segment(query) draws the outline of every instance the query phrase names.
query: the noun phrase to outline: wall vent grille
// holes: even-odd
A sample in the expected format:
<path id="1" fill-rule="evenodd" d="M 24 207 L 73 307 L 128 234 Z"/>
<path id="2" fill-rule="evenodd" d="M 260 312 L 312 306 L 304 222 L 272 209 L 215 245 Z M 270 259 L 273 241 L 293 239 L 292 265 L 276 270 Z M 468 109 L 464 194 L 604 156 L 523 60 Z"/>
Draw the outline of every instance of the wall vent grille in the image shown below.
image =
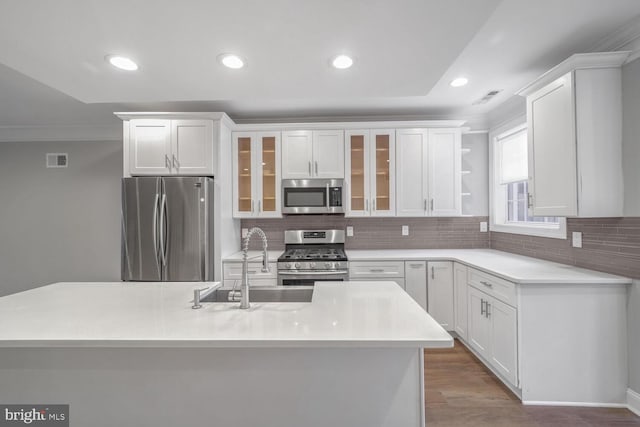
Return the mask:
<path id="1" fill-rule="evenodd" d="M 68 153 L 46 153 L 46 168 L 68 168 Z"/>

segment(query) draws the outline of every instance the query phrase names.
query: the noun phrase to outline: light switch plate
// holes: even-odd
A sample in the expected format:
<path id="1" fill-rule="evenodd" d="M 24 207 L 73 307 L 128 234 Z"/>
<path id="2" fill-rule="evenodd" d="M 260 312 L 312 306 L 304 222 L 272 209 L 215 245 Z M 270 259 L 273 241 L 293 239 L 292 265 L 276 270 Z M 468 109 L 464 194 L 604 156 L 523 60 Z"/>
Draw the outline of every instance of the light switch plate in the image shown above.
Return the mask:
<path id="1" fill-rule="evenodd" d="M 582 248 L 582 232 L 572 232 L 572 246 L 578 248 Z"/>
<path id="2" fill-rule="evenodd" d="M 353 237 L 354 233 L 354 231 L 353 226 L 347 226 L 346 229 L 346 236 L 349 237 Z"/>
<path id="3" fill-rule="evenodd" d="M 488 230 L 488 226 L 487 222 L 480 222 L 480 231 L 483 232 L 487 232 Z"/>
<path id="4" fill-rule="evenodd" d="M 246 238 L 246 237 L 248 233 L 248 229 L 246 228 L 242 228 L 241 231 L 241 236 L 243 239 Z"/>
<path id="5" fill-rule="evenodd" d="M 402 228 L 402 236 L 408 236 L 409 234 L 409 226 L 407 225 L 403 225 Z"/>

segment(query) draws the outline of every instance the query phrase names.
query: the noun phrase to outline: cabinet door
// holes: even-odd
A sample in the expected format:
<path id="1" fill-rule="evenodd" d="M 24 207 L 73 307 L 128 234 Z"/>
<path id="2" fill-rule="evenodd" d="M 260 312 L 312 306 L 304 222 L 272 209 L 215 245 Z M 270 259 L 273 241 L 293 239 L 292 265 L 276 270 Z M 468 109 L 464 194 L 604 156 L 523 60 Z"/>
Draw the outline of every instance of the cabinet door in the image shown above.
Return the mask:
<path id="1" fill-rule="evenodd" d="M 256 198 L 258 203 L 256 211 L 257 216 L 264 217 L 281 217 L 281 204 L 280 165 L 279 161 L 280 157 L 280 137 L 279 133 L 260 133 L 255 136 L 254 140 L 256 145 L 254 152 L 254 169 L 260 172 L 255 174 L 257 179 L 256 186 Z"/>
<path id="2" fill-rule="evenodd" d="M 171 160 L 173 168 L 175 174 L 182 175 L 214 175 L 213 124 L 212 120 L 171 120 L 171 137 L 172 145 Z"/>
<path id="3" fill-rule="evenodd" d="M 143 119 L 136 119 L 130 121 L 129 162 L 131 175 L 169 175 L 172 171 L 172 165 L 170 157 L 171 149 L 171 120 Z"/>
<path id="4" fill-rule="evenodd" d="M 370 192 L 372 201 L 371 212 L 372 216 L 395 216 L 395 134 L 394 130 L 372 130 L 370 136 L 370 172 L 369 177 L 371 181 Z"/>
<path id="5" fill-rule="evenodd" d="M 429 213 L 433 216 L 459 216 L 461 212 L 461 133 L 460 129 L 430 129 L 429 134 L 428 172 L 429 194 Z"/>
<path id="6" fill-rule="evenodd" d="M 337 179 L 344 178 L 344 131 L 331 130 L 325 131 L 313 131 L 313 177 L 320 178 Z"/>
<path id="7" fill-rule="evenodd" d="M 533 206 L 532 213 L 536 216 L 577 216 L 576 151 L 574 103 L 572 84 L 572 73 L 569 73 L 526 98 L 527 103 L 529 162 L 529 190 Z"/>
<path id="8" fill-rule="evenodd" d="M 487 360 L 490 360 L 491 321 L 485 316 L 485 305 L 488 301 L 488 297 L 483 293 L 473 287 L 468 286 L 467 290 L 469 299 L 468 304 L 468 342 L 471 347 Z"/>
<path id="9" fill-rule="evenodd" d="M 490 319 L 492 328 L 491 333 L 491 355 L 490 362 L 508 381 L 517 386 L 517 315 L 516 309 L 495 299 L 491 299 L 487 307 L 487 317 Z"/>
<path id="10" fill-rule="evenodd" d="M 255 148 L 255 134 L 251 133 L 234 133 L 232 150 L 233 154 L 233 216 L 239 218 L 253 216 L 255 211 L 254 191 L 255 183 L 255 178 L 253 155 Z"/>
<path id="11" fill-rule="evenodd" d="M 453 288 L 453 263 L 448 261 L 430 262 L 427 264 L 428 270 L 428 312 L 446 331 L 452 331 L 454 327 Z"/>
<path id="12" fill-rule="evenodd" d="M 467 267 L 458 263 L 454 263 L 454 330 L 460 338 L 466 341 L 467 339 L 467 317 L 468 313 L 467 300 Z"/>
<path id="13" fill-rule="evenodd" d="M 405 290 L 423 309 L 427 310 L 427 282 L 426 261 L 407 261 L 405 264 Z"/>
<path id="14" fill-rule="evenodd" d="M 312 131 L 289 131 L 282 133 L 282 175 L 283 179 L 303 179 L 312 177 L 313 149 Z"/>
<path id="15" fill-rule="evenodd" d="M 396 131 L 396 172 L 397 179 L 396 212 L 397 216 L 409 216 L 418 217 L 427 215 L 427 187 L 428 181 L 426 172 L 428 131 L 424 129 L 402 129 Z"/>
<path id="16" fill-rule="evenodd" d="M 346 131 L 345 136 L 346 145 L 345 154 L 345 158 L 347 189 L 347 208 L 345 216 L 352 217 L 370 216 L 369 183 L 369 130 L 355 130 L 353 131 Z"/>

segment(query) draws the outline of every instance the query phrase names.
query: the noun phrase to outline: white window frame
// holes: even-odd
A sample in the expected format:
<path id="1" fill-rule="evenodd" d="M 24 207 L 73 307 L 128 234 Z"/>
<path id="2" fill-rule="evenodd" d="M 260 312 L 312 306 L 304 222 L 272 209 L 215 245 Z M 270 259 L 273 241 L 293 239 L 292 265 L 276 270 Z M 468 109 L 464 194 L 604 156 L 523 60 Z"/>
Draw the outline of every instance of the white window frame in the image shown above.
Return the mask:
<path id="1" fill-rule="evenodd" d="M 520 116 L 497 127 L 489 132 L 489 169 L 490 183 L 489 187 L 490 191 L 490 222 L 489 227 L 491 231 L 552 238 L 563 239 L 567 238 L 566 218 L 562 217 L 559 218 L 559 226 L 549 226 L 549 223 L 514 223 L 506 221 L 506 188 L 500 184 L 498 164 L 499 164 L 497 145 L 499 140 L 513 133 L 526 129 L 527 125 L 526 116 Z"/>

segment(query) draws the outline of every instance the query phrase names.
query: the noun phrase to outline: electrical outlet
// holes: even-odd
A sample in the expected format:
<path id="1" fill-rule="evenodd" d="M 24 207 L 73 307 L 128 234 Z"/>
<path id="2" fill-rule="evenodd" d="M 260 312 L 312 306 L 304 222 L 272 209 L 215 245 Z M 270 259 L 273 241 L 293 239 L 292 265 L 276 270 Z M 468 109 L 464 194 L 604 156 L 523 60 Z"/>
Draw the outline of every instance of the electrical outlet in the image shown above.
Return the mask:
<path id="1" fill-rule="evenodd" d="M 488 226 L 487 222 L 480 222 L 480 231 L 483 232 L 487 232 L 488 230 Z"/>
<path id="2" fill-rule="evenodd" d="M 248 233 L 248 229 L 246 228 L 242 228 L 241 231 L 241 236 L 243 239 L 246 238 L 246 237 Z"/>
<path id="3" fill-rule="evenodd" d="M 403 225 L 402 228 L 402 236 L 408 236 L 409 234 L 409 226 L 407 225 Z"/>
<path id="4" fill-rule="evenodd" d="M 572 246 L 576 248 L 582 248 L 582 232 L 572 232 Z"/>
<path id="5" fill-rule="evenodd" d="M 354 231 L 353 226 L 347 226 L 346 229 L 346 236 L 349 237 L 353 237 L 354 235 Z"/>

